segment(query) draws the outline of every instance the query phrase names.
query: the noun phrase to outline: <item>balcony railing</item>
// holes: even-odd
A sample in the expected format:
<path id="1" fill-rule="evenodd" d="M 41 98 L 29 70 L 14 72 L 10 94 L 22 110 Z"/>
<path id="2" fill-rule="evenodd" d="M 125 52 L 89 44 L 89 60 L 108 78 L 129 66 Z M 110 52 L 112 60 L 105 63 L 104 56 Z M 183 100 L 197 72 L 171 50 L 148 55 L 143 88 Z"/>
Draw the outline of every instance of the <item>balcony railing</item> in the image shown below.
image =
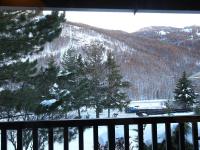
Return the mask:
<path id="1" fill-rule="evenodd" d="M 193 150 L 199 150 L 198 142 L 199 138 L 198 137 L 198 122 L 200 122 L 200 116 L 178 116 L 174 117 L 154 117 L 132 118 L 108 119 L 100 119 L 78 120 L 69 120 L 47 121 L 40 121 L 18 122 L 0 122 L 1 138 L 1 150 L 7 150 L 7 130 L 17 130 L 17 150 L 22 150 L 23 148 L 22 139 L 23 141 L 22 133 L 23 129 L 32 129 L 33 145 L 33 150 L 38 150 L 38 129 L 43 128 L 48 128 L 48 146 L 49 150 L 54 150 L 54 143 L 53 128 L 64 128 L 63 132 L 64 142 L 63 146 L 65 150 L 69 150 L 68 129 L 70 127 L 77 127 L 79 132 L 78 131 L 79 137 L 79 150 L 84 150 L 84 135 L 83 137 L 84 128 L 89 126 L 93 127 L 93 140 L 94 150 L 98 150 L 99 141 L 98 140 L 98 126 L 108 126 L 108 136 L 109 150 L 115 150 L 115 125 L 124 125 L 124 130 L 125 150 L 129 150 L 129 146 L 130 142 L 129 137 L 129 125 L 138 125 L 138 146 L 139 150 L 144 150 L 144 144 L 143 139 L 144 135 L 143 130 L 143 124 L 151 124 L 152 126 L 152 142 L 152 150 L 158 150 L 157 128 L 157 124 L 165 124 L 166 150 L 172 150 L 171 132 L 171 128 L 170 124 L 174 123 L 178 123 L 179 127 L 179 146 L 180 150 L 185 150 L 185 134 L 184 123 L 192 123 Z"/>

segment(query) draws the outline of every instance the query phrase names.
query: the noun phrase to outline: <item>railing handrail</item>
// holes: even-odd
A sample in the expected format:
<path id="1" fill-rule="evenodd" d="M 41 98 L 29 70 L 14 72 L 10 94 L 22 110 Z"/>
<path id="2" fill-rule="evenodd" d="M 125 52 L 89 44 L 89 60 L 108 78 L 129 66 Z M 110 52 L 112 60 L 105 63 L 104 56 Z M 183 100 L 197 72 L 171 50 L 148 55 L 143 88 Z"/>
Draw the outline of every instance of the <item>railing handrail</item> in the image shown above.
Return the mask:
<path id="1" fill-rule="evenodd" d="M 107 126 L 108 130 L 108 146 L 111 150 L 115 149 L 116 140 L 115 137 L 115 125 L 122 125 L 124 128 L 124 146 L 125 150 L 129 150 L 130 143 L 129 130 L 129 125 L 136 125 L 138 128 L 138 150 L 144 150 L 144 124 L 152 124 L 152 133 L 148 133 L 152 135 L 152 146 L 153 150 L 158 150 L 157 124 L 164 124 L 165 128 L 165 137 L 166 137 L 165 141 L 167 150 L 172 150 L 171 131 L 171 123 L 178 123 L 178 128 L 179 140 L 178 145 L 181 150 L 185 150 L 185 123 L 191 123 L 192 129 L 193 149 L 198 150 L 199 146 L 198 141 L 199 143 L 198 132 L 198 124 L 200 121 L 200 116 L 194 115 L 191 116 L 166 116 L 148 117 L 126 118 L 115 118 L 107 119 L 109 118 L 101 119 L 82 119 L 66 120 L 38 121 L 40 120 L 32 121 L 27 121 L 5 122 L 0 122 L 1 138 L 1 150 L 8 150 L 7 143 L 7 130 L 17 130 L 17 150 L 23 150 L 23 129 L 28 129 L 32 130 L 33 146 L 33 150 L 38 150 L 38 132 L 40 128 L 48 128 L 48 146 L 49 150 L 54 150 L 54 144 L 53 140 L 54 136 L 54 128 L 64 128 L 63 133 L 64 145 L 63 143 L 64 150 L 69 150 L 69 139 L 68 141 L 69 129 L 71 127 L 76 127 L 78 130 L 78 136 L 79 150 L 84 150 L 84 127 L 89 127 L 89 126 L 93 128 L 93 140 L 94 144 L 93 145 L 95 150 L 99 148 L 98 133 L 98 126 Z"/>
<path id="2" fill-rule="evenodd" d="M 165 116 L 147 117 L 143 117 L 123 118 L 110 118 L 90 119 L 80 119 L 60 120 L 53 120 L 49 121 L 45 120 L 27 121 L 22 121 L 4 122 L 0 122 L 0 129 L 7 128 L 5 129 L 10 129 L 29 128 L 51 128 L 62 127 L 69 126 L 67 127 L 82 126 L 92 126 L 99 125 L 97 126 L 112 125 L 118 125 L 145 124 L 150 124 L 169 123 L 176 123 L 195 122 L 200 122 L 200 116 L 198 115 L 193 115 L 191 116 Z"/>

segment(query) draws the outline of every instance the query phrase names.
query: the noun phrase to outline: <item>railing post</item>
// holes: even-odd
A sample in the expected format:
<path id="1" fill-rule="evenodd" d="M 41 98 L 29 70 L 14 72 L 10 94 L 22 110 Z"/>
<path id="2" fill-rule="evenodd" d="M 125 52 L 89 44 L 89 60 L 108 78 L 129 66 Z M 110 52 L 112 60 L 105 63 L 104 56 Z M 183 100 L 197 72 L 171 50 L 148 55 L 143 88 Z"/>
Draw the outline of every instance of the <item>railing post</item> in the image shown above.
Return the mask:
<path id="1" fill-rule="evenodd" d="M 64 137 L 64 150 L 68 150 L 69 149 L 69 145 L 68 132 L 68 127 L 64 127 L 63 135 Z"/>
<path id="2" fill-rule="evenodd" d="M 179 144 L 180 150 L 185 150 L 185 134 L 184 127 L 184 123 L 179 123 Z"/>
<path id="3" fill-rule="evenodd" d="M 138 124 L 138 136 L 139 144 L 138 142 L 139 146 L 139 150 L 143 150 L 144 148 L 143 135 L 143 124 Z"/>
<path id="4" fill-rule="evenodd" d="M 93 140 L 94 146 L 94 150 L 98 150 L 99 148 L 98 134 L 98 126 L 94 125 L 96 126 L 93 126 Z"/>
<path id="5" fill-rule="evenodd" d="M 1 129 L 1 150 L 7 150 L 7 133 L 6 129 Z"/>
<path id="6" fill-rule="evenodd" d="M 157 150 L 157 124 L 155 123 L 153 124 L 152 125 L 152 148 L 153 150 Z"/>
<path id="7" fill-rule="evenodd" d="M 115 126 L 113 125 L 109 125 L 108 128 L 108 134 L 109 146 L 109 150 L 115 150 Z"/>
<path id="8" fill-rule="evenodd" d="M 22 129 L 17 129 L 17 150 L 22 150 L 23 149 L 22 138 Z"/>
<path id="9" fill-rule="evenodd" d="M 48 142 L 49 150 L 53 150 L 54 149 L 53 145 L 54 146 L 53 133 L 53 128 L 49 128 L 48 131 Z"/>
<path id="10" fill-rule="evenodd" d="M 38 150 L 38 129 L 37 128 L 33 128 L 32 133 L 33 131 L 33 150 Z"/>
<path id="11" fill-rule="evenodd" d="M 81 126 L 78 127 L 79 131 L 79 150 L 84 150 L 84 145 L 83 132 L 83 127 Z"/>
<path id="12" fill-rule="evenodd" d="M 129 126 L 130 125 L 126 124 L 124 126 L 124 130 L 125 144 L 125 150 L 129 150 Z"/>
<path id="13" fill-rule="evenodd" d="M 170 123 L 166 123 L 165 126 L 166 140 L 166 150 L 171 150 L 171 130 Z"/>
<path id="14" fill-rule="evenodd" d="M 192 122 L 192 130 L 193 142 L 194 150 L 198 150 L 199 149 L 198 138 L 198 129 L 197 122 Z"/>

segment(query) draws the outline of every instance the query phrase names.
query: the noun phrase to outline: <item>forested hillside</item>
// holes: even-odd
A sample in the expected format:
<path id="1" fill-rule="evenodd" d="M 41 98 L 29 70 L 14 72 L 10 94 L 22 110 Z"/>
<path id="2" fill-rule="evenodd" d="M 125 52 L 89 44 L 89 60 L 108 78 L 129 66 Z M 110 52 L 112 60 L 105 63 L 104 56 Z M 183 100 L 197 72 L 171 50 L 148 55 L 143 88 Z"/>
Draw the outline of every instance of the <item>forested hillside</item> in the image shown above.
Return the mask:
<path id="1" fill-rule="evenodd" d="M 128 91 L 129 96 L 133 99 L 138 99 L 169 98 L 173 98 L 173 91 L 176 81 L 183 71 L 185 71 L 190 75 L 199 71 L 200 67 L 200 63 L 199 58 L 200 58 L 199 45 L 199 27 L 194 26 L 182 28 L 164 27 L 152 27 L 141 29 L 140 31 L 132 33 L 128 33 L 121 31 L 117 31 L 101 29 L 78 23 L 66 22 L 63 27 L 63 30 L 59 38 L 55 39 L 52 43 L 47 44 L 43 53 L 44 57 L 53 53 L 58 59 L 68 48 L 72 47 L 76 48 L 78 53 L 84 54 L 82 47 L 91 43 L 90 42 L 95 40 L 99 41 L 108 49 L 113 51 L 113 53 L 116 57 L 117 62 L 120 66 L 120 69 L 125 79 L 129 80 L 131 82 L 131 86 Z M 40 59 L 40 64 L 44 65 L 48 57 Z M 59 59 L 55 60 L 59 63 Z"/>

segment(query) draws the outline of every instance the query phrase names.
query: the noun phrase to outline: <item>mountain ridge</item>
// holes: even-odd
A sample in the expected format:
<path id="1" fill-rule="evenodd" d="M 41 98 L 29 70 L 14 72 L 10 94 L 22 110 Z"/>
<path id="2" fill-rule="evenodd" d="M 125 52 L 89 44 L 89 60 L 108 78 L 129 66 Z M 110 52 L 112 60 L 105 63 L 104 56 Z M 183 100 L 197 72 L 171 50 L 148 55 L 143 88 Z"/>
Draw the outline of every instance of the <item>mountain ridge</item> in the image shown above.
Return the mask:
<path id="1" fill-rule="evenodd" d="M 200 27 L 195 26 L 182 28 L 165 27 L 165 32 L 163 27 L 152 27 L 146 31 L 142 30 L 137 32 L 131 33 L 115 30 L 111 30 L 103 29 L 84 24 L 69 22 L 63 23 L 63 30 L 59 38 L 55 39 L 52 43 L 48 43 L 45 47 L 46 51 L 53 51 L 58 59 L 61 57 L 63 52 L 70 47 L 75 47 L 78 53 L 83 53 L 81 49 L 85 44 L 88 44 L 92 41 L 96 40 L 101 42 L 107 49 L 111 49 L 116 57 L 118 64 L 125 79 L 131 81 L 132 86 L 128 92 L 130 97 L 133 99 L 142 99 L 165 98 L 172 98 L 176 80 L 180 77 L 181 73 L 185 71 L 190 75 L 200 71 L 200 52 L 197 50 L 200 48 L 200 44 L 198 44 L 198 38 L 200 35 L 196 34 L 200 31 Z"/>

